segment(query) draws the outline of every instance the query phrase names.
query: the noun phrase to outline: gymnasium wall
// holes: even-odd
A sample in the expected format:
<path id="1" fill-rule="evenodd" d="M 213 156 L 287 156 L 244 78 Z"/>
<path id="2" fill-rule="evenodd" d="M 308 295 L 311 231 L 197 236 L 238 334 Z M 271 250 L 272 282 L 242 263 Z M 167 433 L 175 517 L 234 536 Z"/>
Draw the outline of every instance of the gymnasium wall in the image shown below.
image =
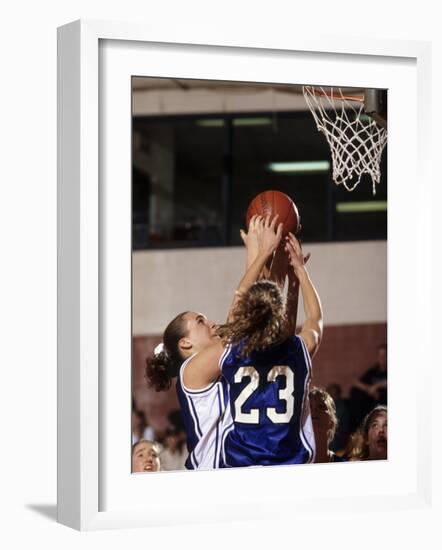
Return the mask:
<path id="1" fill-rule="evenodd" d="M 293 88 L 289 91 L 285 91 L 254 84 L 249 86 L 242 84 L 235 86 L 232 82 L 228 88 L 220 89 L 219 85 L 212 82 L 202 81 L 200 90 L 198 87 L 198 81 L 193 81 L 191 93 L 188 89 L 180 90 L 172 87 L 168 89 L 139 89 L 135 86 L 133 97 L 133 116 L 166 115 L 229 113 L 237 113 L 279 111 L 305 111 L 307 107 L 304 98 L 301 93 L 293 93 Z M 144 78 L 135 79 L 141 87 L 149 81 Z"/>
<path id="2" fill-rule="evenodd" d="M 146 410 L 151 423 L 161 430 L 165 422 L 164 407 L 171 409 L 178 407 L 173 389 L 166 396 L 147 390 L 144 379 L 144 359 L 161 340 L 161 334 L 168 322 L 181 310 L 199 310 L 215 321 L 224 321 L 235 288 L 243 273 L 245 259 L 243 248 L 217 248 L 137 252 L 133 254 L 133 375 L 134 396 L 138 407 Z M 387 339 L 387 243 L 383 241 L 353 243 L 310 244 L 304 246 L 304 251 L 312 253 L 307 267 L 323 303 L 325 327 L 321 347 L 314 360 L 314 383 L 323 386 L 336 382 L 340 384 L 345 395 L 353 383 L 376 359 L 376 347 Z M 302 300 L 299 307 L 298 322 L 303 320 Z"/>
<path id="3" fill-rule="evenodd" d="M 178 312 L 190 309 L 203 312 L 210 318 L 219 322 L 224 320 L 235 289 L 243 273 L 245 260 L 244 248 L 222 248 L 149 251 L 133 252 L 133 332 L 134 336 L 161 334 L 167 324 Z M 305 252 L 311 252 L 308 269 L 321 298 L 323 305 L 325 325 L 360 324 L 386 322 L 387 316 L 387 245 L 384 240 L 352 243 L 311 244 L 304 246 Z"/>

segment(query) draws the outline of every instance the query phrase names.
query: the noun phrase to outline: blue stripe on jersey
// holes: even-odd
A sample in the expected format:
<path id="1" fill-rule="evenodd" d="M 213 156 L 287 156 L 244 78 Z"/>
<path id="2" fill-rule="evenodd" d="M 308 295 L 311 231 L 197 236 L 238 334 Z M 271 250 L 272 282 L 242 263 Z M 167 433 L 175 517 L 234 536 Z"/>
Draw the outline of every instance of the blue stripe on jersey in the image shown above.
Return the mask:
<path id="1" fill-rule="evenodd" d="M 187 440 L 187 447 L 189 453 L 194 449 L 200 439 L 200 435 L 197 431 L 197 425 L 191 405 L 191 398 L 185 394 L 181 386 L 180 380 L 178 379 L 176 387 L 178 399 L 179 401 L 183 419 L 186 428 Z"/>
<path id="2" fill-rule="evenodd" d="M 193 451 L 190 454 L 191 461 L 192 461 L 196 469 L 198 468 L 199 464 L 196 458 L 195 451 Z"/>
<path id="3" fill-rule="evenodd" d="M 211 388 L 212 389 L 215 384 L 217 383 L 218 379 L 205 388 L 200 390 L 191 390 L 186 388 L 186 393 L 191 394 L 196 394 L 194 395 L 201 394 L 208 392 Z"/>
<path id="4" fill-rule="evenodd" d="M 302 337 L 298 336 L 299 341 L 300 341 L 304 356 L 304 359 L 307 366 L 309 376 L 311 376 L 312 372 L 312 364 L 310 356 L 305 342 Z"/>
<path id="5" fill-rule="evenodd" d="M 306 410 L 308 404 L 306 400 L 308 399 L 308 386 L 310 382 L 311 376 L 312 366 L 311 359 L 309 354 L 305 343 L 302 337 L 298 337 L 301 343 L 302 348 L 304 356 L 305 363 L 307 367 L 307 374 L 305 382 L 303 403 L 302 407 L 301 430 L 301 435 L 302 441 L 310 456 L 309 457 L 308 462 L 311 462 L 313 459 L 315 454 L 313 449 L 309 443 L 308 439 L 305 434 L 304 429 L 304 422 Z"/>
<path id="6" fill-rule="evenodd" d="M 200 426 L 198 417 L 197 413 L 195 409 L 195 406 L 191 397 L 187 396 L 186 397 L 190 406 L 191 411 L 194 422 L 195 422 L 196 430 L 198 434 L 199 438 L 203 437 L 202 436 L 202 431 Z"/>
<path id="7" fill-rule="evenodd" d="M 225 451 L 225 441 L 228 434 L 233 428 L 234 427 L 234 423 L 232 421 L 229 425 L 224 428 L 221 438 L 222 452 L 222 458 L 223 462 L 220 461 L 220 467 L 230 467 L 227 463 Z"/>
<path id="8" fill-rule="evenodd" d="M 309 443 L 304 431 L 304 425 L 306 409 L 306 399 L 308 399 L 308 385 L 310 380 L 308 376 L 305 381 L 305 385 L 304 396 L 302 406 L 301 426 L 300 433 L 301 440 L 305 448 L 309 454 L 309 458 L 308 458 L 307 462 L 311 462 L 315 453 Z"/>
<path id="9" fill-rule="evenodd" d="M 218 457 L 218 467 L 220 468 L 224 467 L 225 461 L 225 451 L 224 446 L 225 438 L 229 430 L 233 428 L 233 422 L 231 416 L 229 394 L 229 387 L 227 381 L 223 378 L 224 382 L 221 386 L 222 390 L 221 394 L 222 400 L 222 406 L 223 416 L 220 420 L 220 424 L 225 425 L 221 433 L 219 438 Z M 220 362 L 220 368 L 222 368 L 222 359 Z M 224 357 L 226 355 L 226 351 L 223 354 Z M 229 422 L 228 426 L 225 422 Z M 229 348 L 228 352 L 231 346 Z"/>
<path id="10" fill-rule="evenodd" d="M 189 470 L 193 470 L 197 468 L 195 466 L 193 463 L 192 459 L 191 454 L 189 454 L 185 462 L 185 469 Z"/>
<path id="11" fill-rule="evenodd" d="M 228 344 L 225 348 L 219 360 L 220 371 L 221 370 L 222 372 L 222 366 L 224 361 L 226 357 L 230 352 L 232 348 L 232 344 Z"/>
<path id="12" fill-rule="evenodd" d="M 216 424 L 215 445 L 215 451 L 214 456 L 213 467 L 216 468 L 217 466 L 218 444 L 219 444 L 218 440 L 219 434 L 219 426 L 222 415 L 221 399 L 220 394 L 220 389 L 218 385 L 217 392 L 219 411 L 219 418 Z"/>

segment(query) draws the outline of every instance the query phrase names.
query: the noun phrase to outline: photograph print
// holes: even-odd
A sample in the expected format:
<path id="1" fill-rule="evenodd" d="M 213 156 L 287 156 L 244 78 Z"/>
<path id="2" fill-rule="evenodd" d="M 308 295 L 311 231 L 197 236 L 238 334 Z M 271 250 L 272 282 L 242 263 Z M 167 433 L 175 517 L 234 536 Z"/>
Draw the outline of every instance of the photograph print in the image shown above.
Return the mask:
<path id="1" fill-rule="evenodd" d="M 387 90 L 345 87 L 132 77 L 132 440 L 128 444 L 133 474 L 175 471 L 362 461 L 388 459 L 387 398 Z"/>

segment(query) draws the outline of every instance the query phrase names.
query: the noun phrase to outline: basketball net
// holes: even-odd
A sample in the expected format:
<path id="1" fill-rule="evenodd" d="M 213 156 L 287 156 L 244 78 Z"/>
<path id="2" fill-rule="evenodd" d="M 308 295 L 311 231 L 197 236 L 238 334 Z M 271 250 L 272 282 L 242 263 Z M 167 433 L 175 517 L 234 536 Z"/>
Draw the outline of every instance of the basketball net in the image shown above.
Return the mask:
<path id="1" fill-rule="evenodd" d="M 343 184 L 348 191 L 353 191 L 359 183 L 364 173 L 371 175 L 374 196 L 376 193 L 376 186 L 380 181 L 380 163 L 383 149 L 387 141 L 387 131 L 364 113 L 364 104 L 362 96 L 344 96 L 339 88 L 326 90 L 310 86 L 303 86 L 304 97 L 316 123 L 317 129 L 325 135 L 331 149 L 333 178 L 334 182 L 338 185 Z"/>

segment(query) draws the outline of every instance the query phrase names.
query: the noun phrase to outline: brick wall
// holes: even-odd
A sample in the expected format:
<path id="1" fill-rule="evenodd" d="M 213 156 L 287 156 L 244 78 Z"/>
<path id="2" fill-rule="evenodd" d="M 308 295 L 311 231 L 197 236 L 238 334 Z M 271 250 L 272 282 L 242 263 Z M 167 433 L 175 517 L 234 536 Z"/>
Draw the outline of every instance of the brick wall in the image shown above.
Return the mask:
<path id="1" fill-rule="evenodd" d="M 343 397 L 347 397 L 348 392 L 355 379 L 359 378 L 370 366 L 376 362 L 378 345 L 387 342 L 387 325 L 383 323 L 372 324 L 329 326 L 325 327 L 324 334 L 321 346 L 313 361 L 313 381 L 314 385 L 326 386 L 331 383 L 337 383 L 341 385 L 343 392 Z"/>

